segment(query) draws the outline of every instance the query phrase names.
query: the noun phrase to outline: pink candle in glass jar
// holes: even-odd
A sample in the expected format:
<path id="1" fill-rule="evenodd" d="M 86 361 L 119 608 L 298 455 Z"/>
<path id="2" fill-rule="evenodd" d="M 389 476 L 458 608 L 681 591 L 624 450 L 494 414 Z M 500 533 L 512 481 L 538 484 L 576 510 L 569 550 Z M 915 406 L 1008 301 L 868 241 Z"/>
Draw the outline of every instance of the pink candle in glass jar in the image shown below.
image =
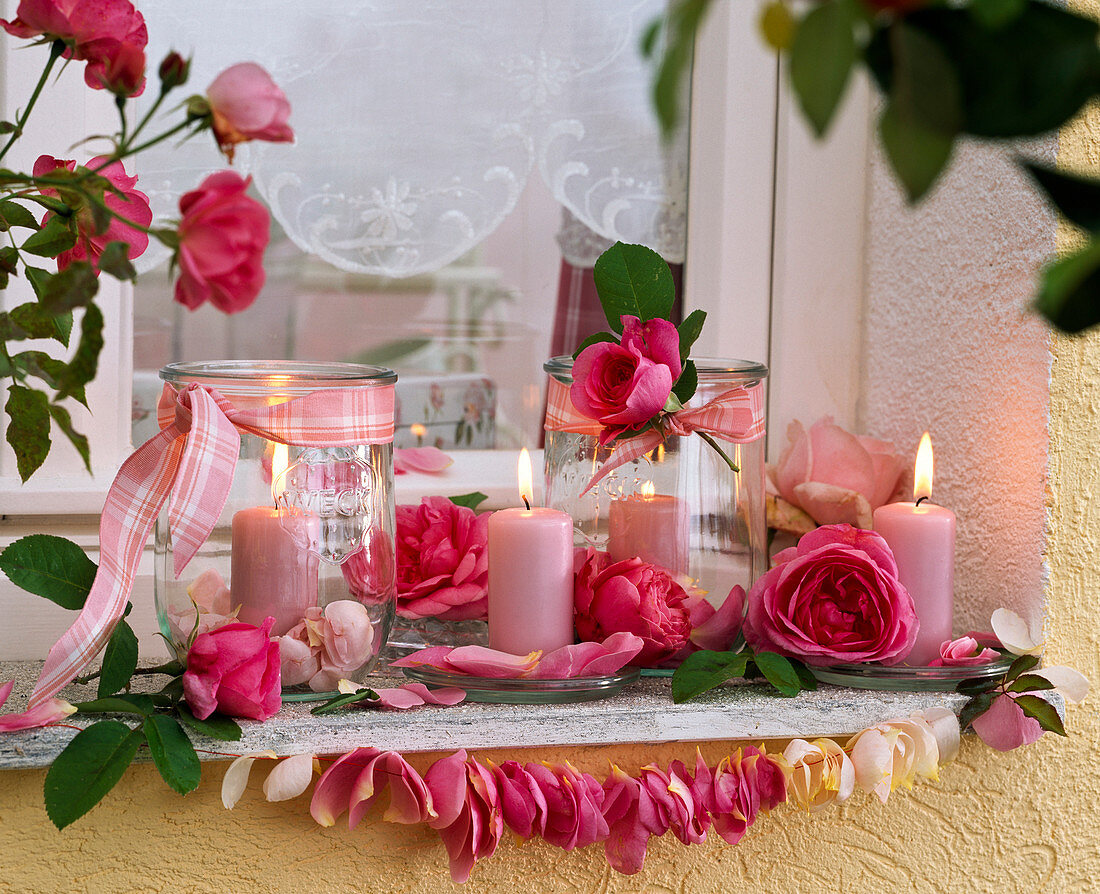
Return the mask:
<path id="1" fill-rule="evenodd" d="M 511 508 L 494 512 L 488 522 L 488 619 L 490 648 L 520 656 L 536 650 L 549 651 L 574 642 L 573 609 L 573 521 L 567 513 L 543 507 L 530 508 L 528 495 L 532 494 L 530 461 L 527 451 L 522 450 L 520 460 L 520 491 L 527 508 Z"/>
<path id="2" fill-rule="evenodd" d="M 874 528 L 889 544 L 898 566 L 899 579 L 911 595 L 919 622 L 919 629 L 914 646 L 904 663 L 915 666 L 925 666 L 938 657 L 941 644 L 952 639 L 956 516 L 951 510 L 926 502 L 932 493 L 933 459 L 930 438 L 927 431 L 922 438 L 917 457 L 913 502 L 898 502 L 874 510 Z"/>
<path id="3" fill-rule="evenodd" d="M 613 562 L 637 557 L 648 563 L 661 566 L 674 576 L 688 573 L 688 514 L 686 502 L 672 495 L 654 493 L 652 482 L 645 482 L 640 493 L 611 501 L 609 513 L 608 552 Z"/>

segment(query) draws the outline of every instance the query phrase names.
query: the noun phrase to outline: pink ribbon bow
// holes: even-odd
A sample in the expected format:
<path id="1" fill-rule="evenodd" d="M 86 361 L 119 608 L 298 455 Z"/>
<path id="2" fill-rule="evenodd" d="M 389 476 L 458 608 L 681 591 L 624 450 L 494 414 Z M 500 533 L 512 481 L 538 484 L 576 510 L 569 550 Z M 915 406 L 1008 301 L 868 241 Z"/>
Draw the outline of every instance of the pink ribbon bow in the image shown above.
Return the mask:
<path id="1" fill-rule="evenodd" d="M 657 447 L 670 435 L 682 436 L 700 431 L 722 440 L 735 443 L 749 443 L 765 435 L 763 385 L 757 384 L 748 387 L 738 386 L 723 392 L 700 407 L 687 407 L 665 416 L 662 431 L 648 430 L 636 436 L 616 441 L 612 453 L 581 492 L 586 493 L 613 470 Z M 552 377 L 549 384 L 547 406 L 544 428 L 549 431 L 559 431 L 598 436 L 603 428 L 599 422 L 581 414 L 571 400 L 568 386 Z"/>
<path id="2" fill-rule="evenodd" d="M 142 552 L 157 515 L 167 498 L 173 540 L 174 570 L 177 577 L 214 528 L 225 505 L 240 448 L 240 430 L 280 443 L 312 447 L 390 443 L 394 433 L 394 390 L 392 385 L 319 391 L 272 406 L 241 410 L 213 388 L 192 383 L 179 392 L 166 384 L 157 408 L 161 431 L 135 451 L 121 467 L 108 492 L 100 524 L 100 565 L 88 598 L 76 620 L 51 649 L 28 704 L 28 713 L 74 679 L 106 644 L 128 601 Z"/>

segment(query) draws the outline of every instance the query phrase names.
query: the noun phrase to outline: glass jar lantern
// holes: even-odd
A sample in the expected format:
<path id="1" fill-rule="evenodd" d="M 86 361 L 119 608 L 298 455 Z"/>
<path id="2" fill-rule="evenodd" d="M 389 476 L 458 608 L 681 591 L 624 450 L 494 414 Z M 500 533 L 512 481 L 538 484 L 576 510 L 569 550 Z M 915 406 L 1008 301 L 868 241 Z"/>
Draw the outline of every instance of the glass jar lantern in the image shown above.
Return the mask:
<path id="1" fill-rule="evenodd" d="M 395 598 L 395 533 L 392 443 L 299 446 L 280 443 L 240 430 L 240 446 L 228 497 L 211 533 L 177 579 L 173 571 L 173 537 L 167 506 L 158 518 L 155 533 L 155 597 L 160 630 L 183 658 L 192 633 L 203 633 L 238 620 L 259 626 L 272 617 L 271 635 L 279 638 L 284 698 L 332 691 L 341 677 L 359 681 L 376 665 L 393 621 Z M 234 361 L 173 363 L 160 370 L 161 378 L 179 391 L 193 383 L 215 389 L 238 410 L 272 407 L 321 391 L 351 388 L 392 388 L 397 376 L 386 368 L 340 363 Z"/>
<path id="2" fill-rule="evenodd" d="M 765 499 L 765 445 L 760 391 L 768 373 L 765 365 L 746 361 L 696 358 L 699 387 L 684 409 L 692 410 L 732 396 L 754 410 L 742 409 L 732 428 L 745 430 L 732 441 L 708 432 L 668 436 L 639 457 L 614 467 L 613 451 L 622 441 L 600 446 L 598 436 L 599 424 L 587 419 L 580 425 L 548 423 L 545 443 L 546 505 L 569 513 L 574 521 L 574 546 L 600 552 L 601 567 L 633 559 L 662 568 L 685 591 L 687 603 L 701 596 L 717 611 L 729 597 L 737 599 L 767 567 Z M 572 383 L 572 357 L 558 357 L 543 366 L 562 400 L 572 407 L 565 394 Z M 727 644 L 707 644 L 711 648 L 733 648 L 736 633 Z M 735 473 L 714 446 L 718 446 L 738 469 Z M 725 607 L 740 614 L 740 602 Z M 751 417 L 757 420 L 750 432 L 746 420 Z M 592 483 L 607 467 L 612 470 Z M 578 614 L 578 631 L 584 636 Z"/>

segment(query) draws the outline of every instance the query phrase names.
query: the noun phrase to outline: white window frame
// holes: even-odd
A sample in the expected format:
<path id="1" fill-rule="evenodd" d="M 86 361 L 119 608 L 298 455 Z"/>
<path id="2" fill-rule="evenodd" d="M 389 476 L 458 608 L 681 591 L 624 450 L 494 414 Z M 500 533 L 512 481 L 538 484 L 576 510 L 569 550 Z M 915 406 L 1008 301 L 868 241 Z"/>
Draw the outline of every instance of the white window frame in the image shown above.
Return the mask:
<path id="1" fill-rule="evenodd" d="M 789 420 L 832 411 L 840 423 L 853 424 L 857 405 L 862 284 L 865 161 L 869 136 L 869 89 L 857 84 L 829 140 L 819 144 L 807 132 L 780 80 L 783 76 L 775 55 L 761 42 L 756 25 L 756 3 L 714 4 L 698 41 L 691 96 L 691 141 L 685 305 L 709 311 L 697 354 L 766 361 L 773 371 L 769 385 L 769 426 L 781 434 Z M 20 484 L 8 445 L 0 445 L 0 548 L 26 534 L 46 529 L 78 540 L 96 558 L 94 530 L 110 480 L 129 452 L 132 362 L 132 290 L 104 276 L 99 301 L 105 316 L 105 342 L 98 374 L 87 395 L 96 413 L 74 412 L 74 421 L 90 437 L 95 475 L 89 476 L 68 443 L 56 438 L 47 465 L 26 484 Z M 444 477 L 401 476 L 396 484 L 399 502 L 414 502 L 425 494 L 481 490 L 489 495 L 488 509 L 515 503 L 516 450 L 455 452 L 456 464 Z M 64 72 L 68 90 L 54 87 L 44 93 L 53 104 L 37 110 L 32 122 L 67 120 L 67 134 L 28 134 L 27 145 L 69 146 L 87 134 L 113 132 L 116 122 L 110 98 L 84 88 L 79 65 Z M 0 644 L 2 658 L 41 657 L 69 619 L 0 579 L 0 610 L 36 618 L 18 635 Z M 8 119 L 28 95 L 40 68 L 11 40 L 0 40 L 1 115 Z M 134 620 L 143 636 L 153 632 L 150 543 L 135 590 Z M 9 288 L 8 303 L 27 299 Z M 806 328 L 806 317 L 824 323 Z M 28 166 L 34 157 L 17 159 Z"/>

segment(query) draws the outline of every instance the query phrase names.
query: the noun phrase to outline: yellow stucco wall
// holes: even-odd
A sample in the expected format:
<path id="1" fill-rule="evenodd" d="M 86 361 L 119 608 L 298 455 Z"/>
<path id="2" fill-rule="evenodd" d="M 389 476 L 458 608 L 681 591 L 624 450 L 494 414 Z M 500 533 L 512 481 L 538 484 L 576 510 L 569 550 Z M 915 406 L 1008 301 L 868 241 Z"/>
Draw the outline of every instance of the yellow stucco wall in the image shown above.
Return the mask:
<path id="1" fill-rule="evenodd" d="M 968 736 L 959 759 L 943 771 L 940 781 L 895 794 L 886 807 L 859 794 L 843 808 L 812 817 L 785 807 L 758 822 L 738 847 L 718 841 L 686 849 L 669 836 L 652 844 L 645 871 L 631 878 L 607 870 L 599 846 L 568 855 L 543 844 L 504 842 L 495 857 L 476 866 L 468 892 L 629 892 L 699 894 L 747 889 L 760 892 L 839 891 L 1100 892 L 1100 810 L 1097 806 L 1100 723 L 1096 695 L 1068 712 L 1069 740 L 1047 735 L 1037 745 L 1009 755 L 995 754 Z M 0 892 L 190 891 L 195 892 L 434 892 L 451 888 L 443 848 L 431 831 L 368 821 L 351 834 L 345 827 L 322 830 L 309 818 L 307 797 L 282 804 L 266 804 L 255 785 L 234 812 L 224 811 L 218 796 L 222 765 L 207 765 L 202 787 L 184 799 L 169 792 L 150 765 L 133 768 L 95 812 L 64 833 L 56 833 L 44 814 L 41 792 L 44 771 L 0 772 Z M 1100 337 L 1055 340 L 1051 408 L 1048 660 L 1076 666 L 1100 683 L 1100 464 L 1093 459 L 1100 439 Z M 602 773 L 609 759 L 626 767 L 692 756 L 689 746 L 623 746 L 510 755 L 522 758 L 569 759 L 584 769 Z M 1095 116 L 1068 129 L 1059 154 L 1065 164 L 1100 169 L 1100 124 Z M 703 750 L 713 760 L 727 747 L 713 742 Z"/>

